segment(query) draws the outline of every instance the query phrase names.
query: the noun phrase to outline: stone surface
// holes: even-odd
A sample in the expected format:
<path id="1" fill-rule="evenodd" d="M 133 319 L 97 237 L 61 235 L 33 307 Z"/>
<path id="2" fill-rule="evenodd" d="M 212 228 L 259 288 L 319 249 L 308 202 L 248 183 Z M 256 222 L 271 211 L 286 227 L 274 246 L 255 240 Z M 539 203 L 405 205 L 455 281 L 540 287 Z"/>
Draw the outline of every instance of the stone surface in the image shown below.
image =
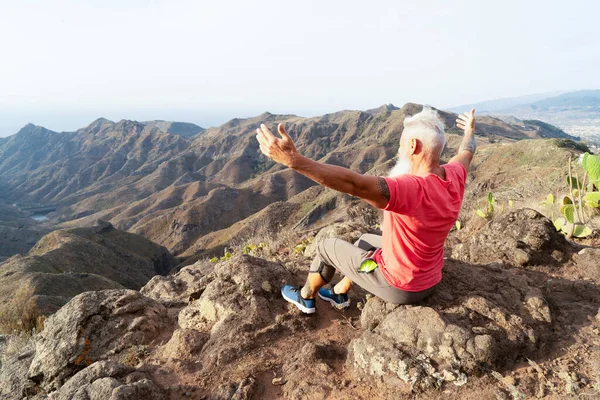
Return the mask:
<path id="1" fill-rule="evenodd" d="M 106 290 L 95 292 L 85 292 L 75 297 L 46 321 L 45 328 L 36 338 L 36 352 L 28 372 L 30 379 L 41 384 L 47 390 L 57 389 L 67 379 L 78 371 L 95 362 L 106 358 L 134 346 L 148 344 L 163 332 L 171 329 L 171 323 L 163 306 L 152 299 L 142 296 L 139 292 L 128 290 Z"/>
<path id="2" fill-rule="evenodd" d="M 214 269 L 205 281 L 210 281 L 198 297 L 179 312 L 178 323 L 180 328 L 187 331 L 193 330 L 209 335 L 200 358 L 206 367 L 229 362 L 241 356 L 245 351 L 258 345 L 272 333 L 283 328 L 281 320 L 276 317 L 287 312 L 287 306 L 280 293 L 281 286 L 293 280 L 291 274 L 279 264 L 246 255 L 239 255 L 215 264 Z M 177 343 L 179 336 L 175 336 L 168 344 L 173 348 L 182 348 Z"/>
<path id="3" fill-rule="evenodd" d="M 155 384 L 140 373 L 134 373 L 134 369 L 109 361 L 99 361 L 92 364 L 79 372 L 69 379 L 53 397 L 57 400 L 119 400 L 138 399 L 161 400 L 166 399 L 165 395 L 158 388 Z"/>
<path id="4" fill-rule="evenodd" d="M 180 271 L 173 275 L 162 276 L 156 275 L 140 290 L 143 295 L 154 299 L 167 305 L 185 304 L 198 298 L 202 293 L 206 286 L 213 278 L 212 274 L 215 265 L 207 261 L 198 261 L 192 265 L 184 267 Z"/>
<path id="5" fill-rule="evenodd" d="M 475 233 L 465 242 L 454 247 L 451 252 L 453 258 L 474 263 L 484 263 L 501 261 L 514 265 L 538 265 L 543 264 L 556 265 L 567 260 L 574 247 L 568 242 L 563 234 L 557 231 L 550 220 L 535 210 L 525 208 L 509 212 L 493 219 L 479 231 Z"/>
<path id="6" fill-rule="evenodd" d="M 412 388 L 425 389 L 439 387 L 446 381 L 462 383 L 467 375 L 480 373 L 487 368 L 500 368 L 514 363 L 521 357 L 534 354 L 546 339 L 553 318 L 545 296 L 536 281 L 519 269 L 507 269 L 498 264 L 479 266 L 449 260 L 444 267 L 444 277 L 432 296 L 419 306 L 399 306 L 389 305 L 377 298 L 370 299 L 365 306 L 361 320 L 365 332 L 350 343 L 347 363 L 357 375 L 364 374 L 382 379 L 392 386 L 405 382 Z"/>

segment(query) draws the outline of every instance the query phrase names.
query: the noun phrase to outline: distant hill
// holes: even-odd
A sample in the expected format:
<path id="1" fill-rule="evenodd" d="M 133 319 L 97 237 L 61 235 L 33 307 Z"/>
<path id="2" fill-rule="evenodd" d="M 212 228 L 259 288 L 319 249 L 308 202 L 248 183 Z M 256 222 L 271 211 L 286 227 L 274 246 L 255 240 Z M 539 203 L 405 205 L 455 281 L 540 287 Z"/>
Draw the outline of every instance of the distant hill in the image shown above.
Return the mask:
<path id="1" fill-rule="evenodd" d="M 102 118 L 75 132 L 58 133 L 31 124 L 0 143 L 0 183 L 3 187 L 0 202 L 51 206 L 56 210 L 48 214 L 48 224 L 58 224 L 62 227 L 87 226 L 97 219 L 109 220 L 116 228 L 139 234 L 164 246 L 178 256 L 204 236 L 228 227 L 255 214 L 274 202 L 286 202 L 315 184 L 303 176 L 273 163 L 260 153 L 254 131 L 262 122 L 274 128 L 277 122 L 284 123 L 302 153 L 311 158 L 349 168 L 364 173 L 393 159 L 396 153 L 405 117 L 419 112 L 423 106 L 409 103 L 400 108 L 389 104 L 366 111 L 347 110 L 311 118 L 265 113 L 252 118 L 234 120 L 191 137 L 164 132 L 174 126 L 162 122 L 110 121 Z M 572 138 L 554 127 L 523 121 L 507 121 L 485 116 L 478 119 L 477 132 L 481 138 L 495 142 L 542 138 Z M 459 132 L 455 126 L 456 114 L 440 112 L 450 137 Z"/>
<path id="2" fill-rule="evenodd" d="M 541 93 L 522 96 L 505 98 L 490 100 L 453 107 L 446 109 L 449 111 L 457 113 L 462 113 L 474 108 L 476 109 L 478 113 L 493 113 L 496 111 L 531 103 L 542 100 L 562 94 L 564 92 L 550 92 L 548 93 Z"/>
<path id="3" fill-rule="evenodd" d="M 512 99 L 513 101 L 504 101 L 509 99 L 502 99 L 455 107 L 449 110 L 456 112 L 463 112 L 473 107 L 480 113 L 498 116 L 506 115 L 528 120 L 537 119 L 556 126 L 572 135 L 584 138 L 593 143 L 600 144 L 600 90 L 583 90 L 549 96 L 543 95 L 535 95 Z M 546 96 L 541 98 L 538 96 Z"/>
<path id="4" fill-rule="evenodd" d="M 205 131 L 205 129 L 197 125 L 192 123 L 182 122 L 177 122 L 158 120 L 152 121 L 143 121 L 142 123 L 147 126 L 151 126 L 159 128 L 163 132 L 189 137 L 199 134 Z"/>
<path id="5" fill-rule="evenodd" d="M 176 263 L 174 258 L 164 247 L 159 246 L 140 236 L 115 229 L 111 224 L 104 221 L 96 221 L 87 228 L 56 230 L 43 236 L 28 252 L 11 257 L 1 264 L 2 273 L 0 277 L 0 302 L 4 303 L 10 299 L 18 288 L 28 285 L 32 288 L 39 308 L 46 314 L 53 312 L 64 304 L 72 297 L 84 291 L 94 290 L 126 288 L 138 290 L 154 276 L 167 274 Z"/>

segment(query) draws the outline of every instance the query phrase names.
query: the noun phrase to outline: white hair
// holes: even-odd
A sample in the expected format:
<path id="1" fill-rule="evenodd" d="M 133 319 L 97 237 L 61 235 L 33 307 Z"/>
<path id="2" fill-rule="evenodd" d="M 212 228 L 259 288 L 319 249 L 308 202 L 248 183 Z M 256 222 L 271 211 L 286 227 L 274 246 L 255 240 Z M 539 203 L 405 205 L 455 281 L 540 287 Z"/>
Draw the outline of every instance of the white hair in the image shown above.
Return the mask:
<path id="1" fill-rule="evenodd" d="M 406 117 L 404 121 L 404 129 L 402 133 L 401 140 L 406 141 L 415 138 L 421 141 L 425 149 L 426 149 L 436 156 L 440 157 L 446 142 L 445 131 L 445 127 L 437 112 L 427 105 L 424 105 L 422 111 L 410 117 Z"/>

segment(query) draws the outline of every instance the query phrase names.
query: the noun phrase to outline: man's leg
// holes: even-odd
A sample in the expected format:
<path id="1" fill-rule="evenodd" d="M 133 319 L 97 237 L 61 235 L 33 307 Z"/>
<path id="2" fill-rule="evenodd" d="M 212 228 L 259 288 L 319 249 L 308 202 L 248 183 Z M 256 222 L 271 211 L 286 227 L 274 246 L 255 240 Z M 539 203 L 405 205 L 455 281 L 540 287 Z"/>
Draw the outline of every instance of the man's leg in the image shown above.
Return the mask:
<path id="1" fill-rule="evenodd" d="M 378 248 L 382 248 L 382 236 L 374 234 L 363 234 L 353 245 L 357 247 L 369 251 Z M 341 281 L 336 284 L 333 288 L 334 294 L 345 294 L 351 289 L 352 285 L 352 280 L 346 276 L 344 276 Z"/>
<path id="2" fill-rule="evenodd" d="M 340 239 L 326 239 L 317 246 L 317 255 L 312 261 L 306 283 L 302 289 L 301 294 L 305 299 L 311 299 L 315 298 L 320 288 L 330 282 L 334 276 L 336 271 L 335 264 L 337 262 L 338 258 L 335 253 L 340 250 L 335 248 L 335 241 Z M 366 252 L 355 247 L 354 251 L 357 251 L 361 254 Z M 351 243 L 340 241 L 348 245 Z"/>

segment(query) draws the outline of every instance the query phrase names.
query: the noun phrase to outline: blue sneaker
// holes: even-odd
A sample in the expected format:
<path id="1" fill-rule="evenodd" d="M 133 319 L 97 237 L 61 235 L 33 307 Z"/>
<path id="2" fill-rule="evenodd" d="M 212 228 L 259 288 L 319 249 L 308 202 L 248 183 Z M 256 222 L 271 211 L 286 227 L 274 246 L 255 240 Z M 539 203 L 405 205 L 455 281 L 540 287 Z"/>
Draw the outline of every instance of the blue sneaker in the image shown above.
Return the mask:
<path id="1" fill-rule="evenodd" d="M 327 301 L 334 307 L 340 309 L 344 309 L 350 307 L 350 301 L 347 294 L 336 294 L 333 292 L 333 288 L 328 288 L 322 287 L 318 292 L 318 296 L 323 300 Z"/>
<path id="2" fill-rule="evenodd" d="M 282 295 L 285 300 L 293 304 L 304 313 L 311 314 L 316 312 L 315 303 L 315 299 L 306 299 L 301 296 L 301 287 L 294 287 L 290 285 L 284 285 L 281 290 Z"/>

